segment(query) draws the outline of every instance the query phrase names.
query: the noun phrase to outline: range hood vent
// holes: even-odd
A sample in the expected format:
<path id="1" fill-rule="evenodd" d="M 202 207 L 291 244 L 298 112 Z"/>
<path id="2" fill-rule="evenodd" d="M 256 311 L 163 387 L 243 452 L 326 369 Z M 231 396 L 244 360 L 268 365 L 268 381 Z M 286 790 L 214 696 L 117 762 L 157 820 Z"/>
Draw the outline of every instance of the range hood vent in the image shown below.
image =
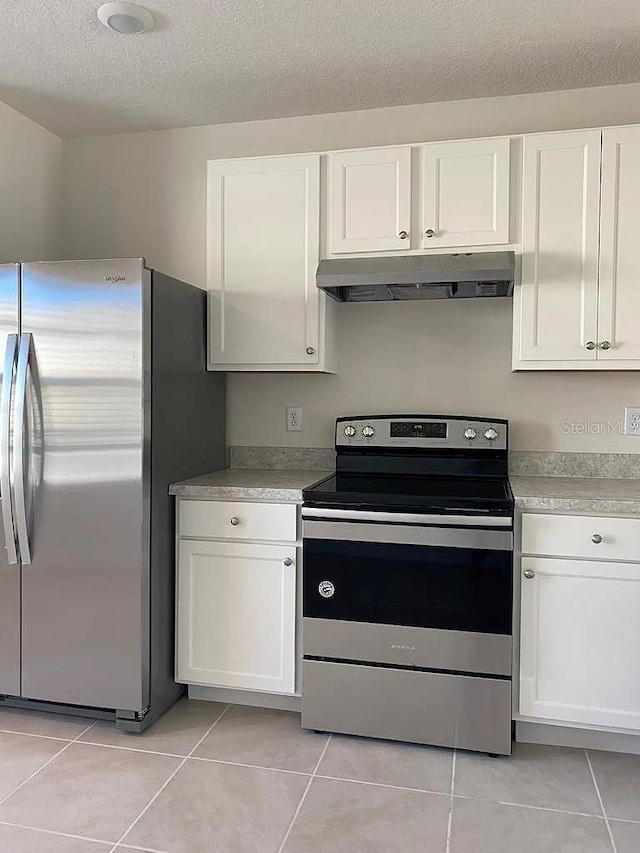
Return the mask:
<path id="1" fill-rule="evenodd" d="M 515 263 L 514 252 L 508 251 L 406 256 L 378 258 L 352 258 L 320 261 L 316 278 L 318 287 L 339 302 L 401 301 L 452 298 L 507 297 L 512 295 Z"/>

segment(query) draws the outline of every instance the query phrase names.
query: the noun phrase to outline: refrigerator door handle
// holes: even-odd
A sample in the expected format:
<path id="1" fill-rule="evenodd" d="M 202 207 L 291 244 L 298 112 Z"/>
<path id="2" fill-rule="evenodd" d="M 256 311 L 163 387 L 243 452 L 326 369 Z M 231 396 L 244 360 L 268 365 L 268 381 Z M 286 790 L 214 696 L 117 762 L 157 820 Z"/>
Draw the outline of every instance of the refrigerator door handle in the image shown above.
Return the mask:
<path id="1" fill-rule="evenodd" d="M 39 393 L 39 386 L 32 344 L 32 335 L 24 332 L 20 337 L 16 376 L 14 445 L 15 449 L 13 462 L 16 520 L 16 528 L 22 565 L 30 565 L 32 561 L 29 525 L 29 516 L 34 513 L 28 513 L 25 483 L 25 473 L 29 474 L 31 470 L 31 454 L 32 450 L 27 412 L 28 374 L 30 367 L 37 397 Z M 25 462 L 25 445 L 27 445 L 27 459 Z"/>
<path id="2" fill-rule="evenodd" d="M 12 395 L 18 344 L 18 335 L 11 334 L 7 336 L 4 363 L 2 388 L 0 396 L 0 492 L 2 499 L 2 517 L 4 529 L 8 564 L 17 564 L 18 558 L 15 535 L 15 527 L 13 511 L 13 497 L 11 483 L 11 411 Z"/>

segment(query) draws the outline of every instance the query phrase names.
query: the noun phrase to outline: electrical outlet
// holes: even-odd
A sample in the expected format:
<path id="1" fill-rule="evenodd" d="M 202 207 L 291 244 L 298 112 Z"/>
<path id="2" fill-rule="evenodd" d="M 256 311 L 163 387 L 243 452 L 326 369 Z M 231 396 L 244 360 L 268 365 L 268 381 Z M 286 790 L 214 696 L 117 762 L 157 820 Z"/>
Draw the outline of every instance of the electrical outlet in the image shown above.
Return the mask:
<path id="1" fill-rule="evenodd" d="M 625 407 L 625 415 L 624 432 L 628 435 L 634 435 L 640 437 L 640 406 L 634 407 Z"/>
<path id="2" fill-rule="evenodd" d="M 288 406 L 286 409 L 286 425 L 287 431 L 302 431 L 302 406 Z"/>

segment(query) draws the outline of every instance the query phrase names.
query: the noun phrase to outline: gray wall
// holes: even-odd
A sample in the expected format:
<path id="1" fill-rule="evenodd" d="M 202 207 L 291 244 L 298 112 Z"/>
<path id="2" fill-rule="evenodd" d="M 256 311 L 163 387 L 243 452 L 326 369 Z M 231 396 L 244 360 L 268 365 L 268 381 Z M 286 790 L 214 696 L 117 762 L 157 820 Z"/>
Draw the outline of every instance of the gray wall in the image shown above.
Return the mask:
<path id="1" fill-rule="evenodd" d="M 61 221 L 62 140 L 44 128 L 0 102 L 0 263 L 23 260 L 57 259 L 60 255 Z"/>

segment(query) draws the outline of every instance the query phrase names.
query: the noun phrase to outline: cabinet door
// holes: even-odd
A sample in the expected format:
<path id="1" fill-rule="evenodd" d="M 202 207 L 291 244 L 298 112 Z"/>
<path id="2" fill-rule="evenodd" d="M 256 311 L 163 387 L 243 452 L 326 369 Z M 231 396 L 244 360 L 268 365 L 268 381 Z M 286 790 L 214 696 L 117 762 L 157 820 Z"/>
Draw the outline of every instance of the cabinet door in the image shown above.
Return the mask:
<path id="1" fill-rule="evenodd" d="M 178 550 L 177 615 L 177 681 L 205 685 L 251 689 L 279 693 L 295 693 L 296 550 L 294 546 L 254 545 L 181 539 Z"/>
<path id="2" fill-rule="evenodd" d="M 640 126 L 604 130 L 603 137 L 602 189 L 599 286 L 598 361 L 637 360 L 640 368 L 640 257 L 638 236 L 640 223 Z"/>
<path id="3" fill-rule="evenodd" d="M 521 584 L 521 642 L 520 715 L 569 722 L 640 730 L 640 664 L 637 652 L 640 646 L 640 564 L 561 560 L 542 558 L 523 558 Z M 534 573 L 530 580 L 523 576 L 525 571 Z"/>
<path id="4" fill-rule="evenodd" d="M 328 157 L 328 176 L 329 198 L 328 209 L 329 253 L 347 253 L 410 250 L 411 190 L 411 147 L 404 147 L 330 153 Z"/>
<path id="5" fill-rule="evenodd" d="M 599 199 L 601 131 L 580 131 L 526 136 L 523 141 L 523 203 L 522 278 L 515 305 L 515 367 L 520 361 L 563 362 L 569 368 L 572 362 L 596 361 L 597 332 Z"/>
<path id="6" fill-rule="evenodd" d="M 314 280 L 319 256 L 319 156 L 313 155 L 209 162 L 209 273 L 210 305 L 209 350 L 210 366 L 271 365 L 284 369 L 317 365 L 319 357 L 319 294 Z"/>
<path id="7" fill-rule="evenodd" d="M 423 146 L 423 232 L 422 244 L 424 248 L 488 245 L 509 242 L 510 139 L 506 138 L 427 144 Z"/>

